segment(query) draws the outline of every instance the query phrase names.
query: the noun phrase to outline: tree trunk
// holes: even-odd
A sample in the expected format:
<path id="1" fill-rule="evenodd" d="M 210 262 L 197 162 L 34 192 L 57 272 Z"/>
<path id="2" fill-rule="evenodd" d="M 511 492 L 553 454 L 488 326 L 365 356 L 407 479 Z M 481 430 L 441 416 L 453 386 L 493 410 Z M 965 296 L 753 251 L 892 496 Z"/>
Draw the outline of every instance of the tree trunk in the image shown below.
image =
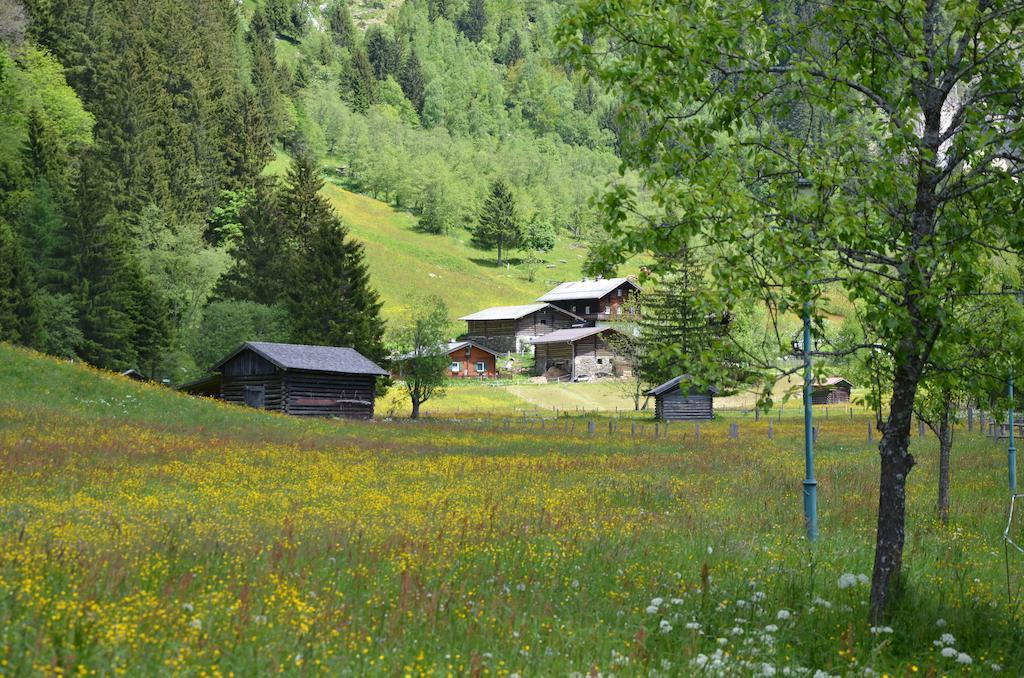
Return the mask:
<path id="1" fill-rule="evenodd" d="M 883 428 L 883 435 L 879 445 L 880 462 L 879 504 L 875 555 L 870 598 L 870 615 L 873 623 L 881 623 L 899 582 L 905 534 L 906 479 L 915 462 L 909 451 L 910 430 L 917 384 L 916 371 L 905 365 L 897 365 L 889 416 Z"/>
<path id="2" fill-rule="evenodd" d="M 953 403 L 948 399 L 944 399 L 943 409 L 939 425 L 938 437 L 940 446 L 938 491 L 937 510 L 942 524 L 947 526 L 949 517 L 950 498 L 949 494 L 950 484 L 950 459 L 953 434 L 953 430 L 950 422 Z"/>
<path id="3" fill-rule="evenodd" d="M 419 413 L 421 402 L 419 398 L 415 396 L 411 397 L 412 408 L 410 418 L 415 420 L 419 418 Z"/>

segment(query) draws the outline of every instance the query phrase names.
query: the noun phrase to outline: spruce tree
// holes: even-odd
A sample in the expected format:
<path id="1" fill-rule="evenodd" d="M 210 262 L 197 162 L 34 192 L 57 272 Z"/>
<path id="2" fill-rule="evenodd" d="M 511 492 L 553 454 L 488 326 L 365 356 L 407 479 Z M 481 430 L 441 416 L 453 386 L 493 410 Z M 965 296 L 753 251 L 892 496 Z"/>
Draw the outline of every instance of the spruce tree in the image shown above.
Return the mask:
<path id="1" fill-rule="evenodd" d="M 284 186 L 278 200 L 281 218 L 286 226 L 291 249 L 301 257 L 308 249 L 317 225 L 330 222 L 336 218 L 333 209 L 320 192 L 324 184 L 317 163 L 308 152 L 301 150 L 296 154 L 288 171 Z"/>
<path id="2" fill-rule="evenodd" d="M 390 75 L 398 75 L 401 59 L 401 47 L 397 40 L 393 40 L 378 26 L 369 28 L 364 41 L 366 54 L 373 68 L 374 75 L 377 80 L 383 80 Z"/>
<path id="3" fill-rule="evenodd" d="M 218 283 L 217 293 L 221 298 L 240 301 L 250 301 L 266 304 L 273 304 L 283 297 L 285 284 L 284 275 L 287 262 L 289 240 L 287 230 L 279 209 L 277 188 L 273 179 L 265 179 L 256 183 L 251 195 L 239 213 L 242 234 L 234 249 L 235 258 L 231 267 Z"/>
<path id="4" fill-rule="evenodd" d="M 410 53 L 404 64 L 400 75 L 399 82 L 403 92 L 414 108 L 418 115 L 422 115 L 425 98 L 425 84 L 419 59 L 413 49 Z"/>
<path id="5" fill-rule="evenodd" d="M 636 367 L 649 385 L 656 385 L 685 373 L 699 374 L 701 370 L 697 357 L 707 353 L 715 337 L 715 326 L 699 302 L 702 285 L 702 269 L 690 247 L 684 247 L 673 255 L 660 257 L 657 268 L 659 272 L 655 286 L 642 294 L 642 311 L 639 323 L 639 349 Z"/>
<path id="6" fill-rule="evenodd" d="M 487 15 L 486 11 L 485 0 L 471 0 L 468 8 L 459 17 L 457 21 L 457 26 L 462 33 L 470 40 L 474 42 L 479 42 L 483 39 L 487 21 Z"/>
<path id="7" fill-rule="evenodd" d="M 349 10 L 347 0 L 333 0 L 326 12 L 326 18 L 332 39 L 339 46 L 351 49 L 356 42 L 356 29 Z"/>
<path id="8" fill-rule="evenodd" d="M 253 91 L 248 86 L 239 86 L 233 105 L 228 110 L 224 118 L 224 158 L 227 169 L 227 183 L 235 188 L 244 189 L 255 184 L 267 163 L 273 158 L 272 140 L 265 116 L 261 112 L 259 102 Z"/>
<path id="9" fill-rule="evenodd" d="M 349 66 L 346 72 L 344 97 L 357 112 L 366 112 L 370 106 L 378 102 L 377 85 L 374 70 L 364 50 L 360 47 L 355 47 L 353 51 Z"/>
<path id="10" fill-rule="evenodd" d="M 8 223 L 0 218 L 0 340 L 34 346 L 40 337 L 40 318 L 37 304 L 35 284 L 18 238 Z"/>
<path id="11" fill-rule="evenodd" d="M 508 184 L 500 178 L 494 181 L 472 234 L 473 243 L 486 250 L 497 249 L 497 263 L 500 267 L 503 262 L 503 254 L 519 245 L 522 235 L 522 229 L 516 210 L 515 201 Z"/>
<path id="12" fill-rule="evenodd" d="M 264 125 L 273 139 L 282 131 L 283 119 L 280 85 L 278 81 L 276 50 L 273 31 L 267 19 L 261 10 L 257 9 L 252 18 L 246 38 L 252 56 L 251 75 L 257 98 L 264 117 Z"/>
<path id="13" fill-rule="evenodd" d="M 26 124 L 27 137 L 22 149 L 22 165 L 26 176 L 34 182 L 47 182 L 51 188 L 59 191 L 63 188 L 67 159 L 51 124 L 47 122 L 36 108 L 31 108 L 28 114 Z"/>
<path id="14" fill-rule="evenodd" d="M 511 66 L 520 61 L 525 57 L 525 52 L 523 48 L 522 41 L 519 32 L 515 31 L 510 39 L 506 48 L 502 62 L 507 66 Z"/>

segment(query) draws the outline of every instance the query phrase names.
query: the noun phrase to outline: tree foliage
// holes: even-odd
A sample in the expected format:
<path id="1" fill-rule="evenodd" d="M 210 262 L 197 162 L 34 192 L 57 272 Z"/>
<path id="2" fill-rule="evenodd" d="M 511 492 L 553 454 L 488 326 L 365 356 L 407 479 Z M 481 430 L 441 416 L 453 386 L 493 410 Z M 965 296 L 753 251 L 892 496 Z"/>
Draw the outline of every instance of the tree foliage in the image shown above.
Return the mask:
<path id="1" fill-rule="evenodd" d="M 450 327 L 449 309 L 440 297 L 430 297 L 415 304 L 415 311 L 404 323 L 395 328 L 390 339 L 392 349 L 396 355 L 392 360 L 394 372 L 401 381 L 410 398 L 412 419 L 418 419 L 421 405 L 430 399 L 442 396 L 447 378 L 446 372 L 450 359 L 447 350 L 447 343 Z"/>

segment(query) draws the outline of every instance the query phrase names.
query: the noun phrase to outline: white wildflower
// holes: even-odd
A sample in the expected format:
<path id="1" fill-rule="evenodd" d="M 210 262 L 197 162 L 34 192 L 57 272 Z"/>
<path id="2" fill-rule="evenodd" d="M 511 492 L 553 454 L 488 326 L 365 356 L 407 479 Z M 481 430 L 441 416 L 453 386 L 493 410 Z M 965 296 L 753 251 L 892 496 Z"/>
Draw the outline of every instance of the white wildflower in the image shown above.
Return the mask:
<path id="1" fill-rule="evenodd" d="M 709 555 L 713 554 L 713 547 L 709 545 L 707 548 L 707 552 Z"/>
<path id="2" fill-rule="evenodd" d="M 940 628 L 947 626 L 947 622 L 944 618 L 940 618 L 936 620 L 935 625 Z"/>
<path id="3" fill-rule="evenodd" d="M 258 624 L 267 624 L 267 615 L 258 614 L 253 616 L 253 621 Z"/>
<path id="4" fill-rule="evenodd" d="M 940 636 L 939 641 L 942 645 L 951 646 L 956 643 L 956 639 L 952 634 L 948 633 L 944 633 Z"/>
<path id="5" fill-rule="evenodd" d="M 776 672 L 774 665 L 766 663 L 761 664 L 761 676 L 774 676 Z"/>
<path id="6" fill-rule="evenodd" d="M 840 576 L 838 583 L 838 587 L 841 589 L 846 589 L 855 586 L 857 583 L 857 579 L 855 574 L 849 573 L 845 573 Z"/>
<path id="7" fill-rule="evenodd" d="M 673 627 L 671 625 L 667 620 L 662 619 L 659 625 L 659 629 L 661 633 L 667 633 L 671 632 Z"/>
<path id="8" fill-rule="evenodd" d="M 870 580 L 869 579 L 865 574 L 861 573 L 862 574 L 857 574 L 857 579 L 859 584 L 863 585 L 867 585 L 868 584 Z"/>
<path id="9" fill-rule="evenodd" d="M 663 598 L 659 597 L 658 597 L 651 599 L 650 604 L 653 606 L 661 606 L 663 603 Z"/>
<path id="10" fill-rule="evenodd" d="M 752 596 L 752 600 L 755 602 L 759 602 L 765 599 L 766 595 L 765 593 L 760 591 L 756 591 Z"/>
<path id="11" fill-rule="evenodd" d="M 779 629 L 780 628 L 776 625 L 774 624 L 770 624 L 765 627 L 765 631 L 768 633 L 776 633 Z"/>
<path id="12" fill-rule="evenodd" d="M 967 653 L 959 652 L 956 658 L 956 662 L 963 665 L 968 665 L 972 664 L 972 659 Z"/>
<path id="13" fill-rule="evenodd" d="M 886 626 L 872 626 L 869 630 L 873 635 L 890 634 L 894 633 L 892 627 Z"/>
<path id="14" fill-rule="evenodd" d="M 703 667 L 707 664 L 709 659 L 707 655 L 701 653 L 694 658 L 691 663 L 699 667 Z"/>
<path id="15" fill-rule="evenodd" d="M 812 603 L 815 605 L 820 606 L 826 608 L 832 608 L 832 603 L 820 597 L 815 597 Z"/>
<path id="16" fill-rule="evenodd" d="M 190 613 L 194 611 L 194 607 L 193 604 L 185 602 L 182 606 L 183 610 Z"/>
<path id="17" fill-rule="evenodd" d="M 783 621 L 788 620 L 792 617 L 791 612 L 785 609 L 782 609 L 777 612 L 776 618 Z"/>
<path id="18" fill-rule="evenodd" d="M 659 609 L 657 605 L 651 605 L 646 608 L 646 612 L 649 614 L 654 614 L 658 613 Z"/>
<path id="19" fill-rule="evenodd" d="M 197 630 L 202 630 L 202 623 L 201 619 L 197 618 L 193 618 L 189 623 L 190 627 Z"/>
<path id="20" fill-rule="evenodd" d="M 745 632 L 744 631 L 741 627 L 736 626 L 731 629 L 730 634 L 733 635 L 741 635 Z"/>
<path id="21" fill-rule="evenodd" d="M 580 584 L 578 580 L 579 579 L 574 579 L 571 584 L 572 587 L 575 588 L 579 588 Z"/>
<path id="22" fill-rule="evenodd" d="M 992 672 L 996 672 L 997 673 L 1002 671 L 1002 666 L 999 664 L 994 662 L 990 664 L 990 668 Z"/>
<path id="23" fill-rule="evenodd" d="M 691 630 L 700 630 L 703 626 L 697 622 L 688 622 L 685 626 L 686 629 Z"/>
<path id="24" fill-rule="evenodd" d="M 684 603 L 684 600 L 680 598 L 672 598 L 670 601 L 671 604 L 676 605 L 680 605 Z"/>
<path id="25" fill-rule="evenodd" d="M 516 589 L 521 592 L 525 591 L 526 589 L 526 584 L 524 583 L 521 583 L 517 584 Z"/>
<path id="26" fill-rule="evenodd" d="M 716 639 L 717 644 L 721 646 L 723 646 L 727 644 L 729 639 L 722 637 Z"/>
<path id="27" fill-rule="evenodd" d="M 294 662 L 297 666 L 302 664 L 303 660 L 303 656 L 301 653 L 294 656 Z"/>
<path id="28" fill-rule="evenodd" d="M 948 658 L 956 657 L 958 653 L 955 648 L 949 647 L 944 647 L 941 652 L 941 656 Z"/>

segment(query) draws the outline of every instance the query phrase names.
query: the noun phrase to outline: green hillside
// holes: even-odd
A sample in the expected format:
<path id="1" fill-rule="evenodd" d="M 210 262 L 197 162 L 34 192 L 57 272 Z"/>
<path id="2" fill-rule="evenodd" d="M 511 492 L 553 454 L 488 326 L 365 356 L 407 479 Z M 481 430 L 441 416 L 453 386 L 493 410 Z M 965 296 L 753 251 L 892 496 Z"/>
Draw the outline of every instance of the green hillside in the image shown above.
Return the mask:
<path id="1" fill-rule="evenodd" d="M 444 299 L 456 317 L 488 306 L 530 303 L 560 281 L 579 278 L 586 250 L 561 237 L 553 250 L 543 255 L 543 260 L 532 283 L 522 265 L 497 268 L 493 253 L 480 250 L 471 245 L 466 230 L 447 236 L 422 233 L 414 229 L 416 218 L 411 214 L 394 210 L 385 203 L 327 184 L 325 193 L 355 237 L 364 243 L 373 283 L 384 299 L 384 316 L 388 319 L 402 316 L 420 296 L 436 294 Z"/>

